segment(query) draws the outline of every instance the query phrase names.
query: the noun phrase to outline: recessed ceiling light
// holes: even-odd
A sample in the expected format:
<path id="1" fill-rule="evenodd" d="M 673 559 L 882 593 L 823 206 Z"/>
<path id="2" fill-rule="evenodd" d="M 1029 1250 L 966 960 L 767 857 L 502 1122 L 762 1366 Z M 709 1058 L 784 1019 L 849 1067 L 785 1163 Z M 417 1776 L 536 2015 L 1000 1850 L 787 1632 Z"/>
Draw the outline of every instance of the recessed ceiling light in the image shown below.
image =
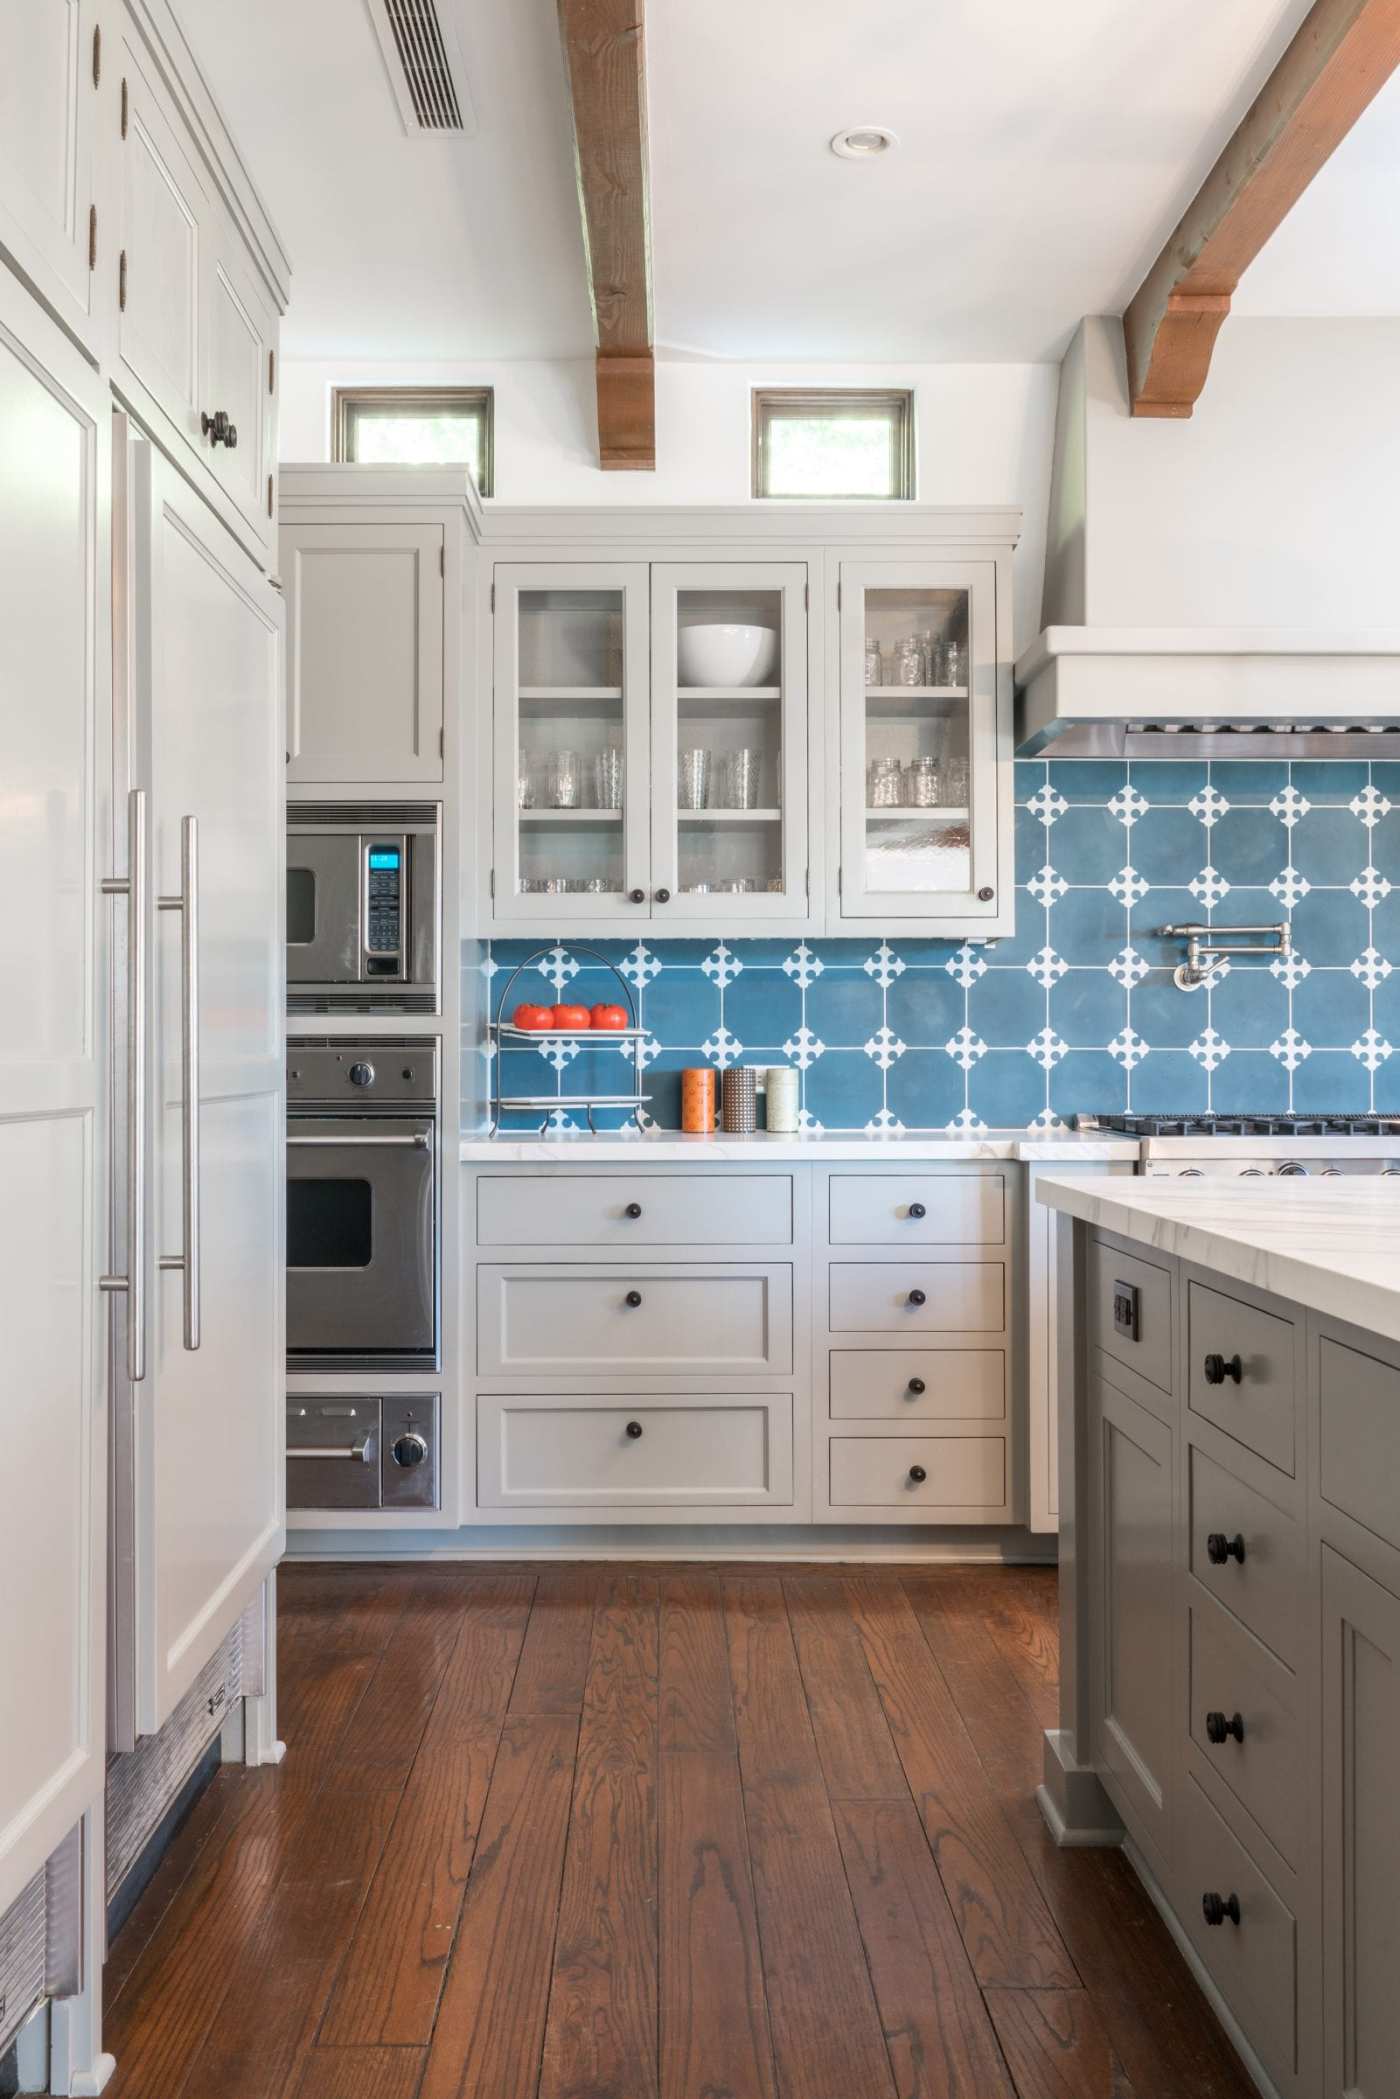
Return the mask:
<path id="1" fill-rule="evenodd" d="M 889 126 L 865 124 L 845 128 L 835 134 L 830 141 L 831 150 L 840 157 L 856 160 L 867 160 L 881 157 L 896 147 L 899 142 L 898 136 Z"/>

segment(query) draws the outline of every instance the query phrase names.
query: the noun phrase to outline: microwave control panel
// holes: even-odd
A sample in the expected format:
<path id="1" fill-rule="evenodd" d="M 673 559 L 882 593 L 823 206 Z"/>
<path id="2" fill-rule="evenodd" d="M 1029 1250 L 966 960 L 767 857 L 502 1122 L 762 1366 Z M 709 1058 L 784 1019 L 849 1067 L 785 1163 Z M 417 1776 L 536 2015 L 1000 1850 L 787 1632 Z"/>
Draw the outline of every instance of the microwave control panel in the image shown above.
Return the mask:
<path id="1" fill-rule="evenodd" d="M 372 841 L 366 845 L 366 930 L 365 949 L 369 971 L 374 974 L 396 972 L 403 948 L 403 884 L 405 852 L 402 842 Z"/>

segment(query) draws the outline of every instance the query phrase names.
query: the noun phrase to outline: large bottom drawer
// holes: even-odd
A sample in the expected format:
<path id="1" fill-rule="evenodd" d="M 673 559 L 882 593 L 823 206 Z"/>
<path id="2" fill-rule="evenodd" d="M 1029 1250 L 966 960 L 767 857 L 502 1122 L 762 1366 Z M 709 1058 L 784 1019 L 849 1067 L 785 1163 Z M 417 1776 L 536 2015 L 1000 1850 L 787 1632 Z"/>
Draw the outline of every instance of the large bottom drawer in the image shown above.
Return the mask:
<path id="1" fill-rule="evenodd" d="M 919 1436 L 841 1437 L 830 1441 L 830 1500 L 833 1506 L 907 1509 L 911 1521 L 922 1521 L 950 1510 L 986 1513 L 1004 1510 L 1006 1499 L 1006 1441 L 1002 1436 Z"/>
<path id="2" fill-rule="evenodd" d="M 700 1396 L 641 1395 L 618 1401 L 610 1395 L 521 1395 L 478 1398 L 478 1503 L 483 1508 L 590 1508 L 605 1516 L 613 1510 L 785 1506 L 793 1497 L 793 1407 L 791 1394 Z"/>

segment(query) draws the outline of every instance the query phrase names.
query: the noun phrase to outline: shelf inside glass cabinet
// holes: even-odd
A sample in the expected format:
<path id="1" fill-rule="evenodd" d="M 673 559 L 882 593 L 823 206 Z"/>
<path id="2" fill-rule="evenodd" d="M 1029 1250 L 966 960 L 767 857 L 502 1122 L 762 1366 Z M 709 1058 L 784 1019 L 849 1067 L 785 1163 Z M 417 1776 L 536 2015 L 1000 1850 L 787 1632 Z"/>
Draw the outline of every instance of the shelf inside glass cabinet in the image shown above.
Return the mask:
<path id="1" fill-rule="evenodd" d="M 920 588 L 868 589 L 865 594 L 864 677 L 864 880 L 868 890 L 887 893 L 932 894 L 967 890 L 972 876 L 971 692 L 968 659 L 970 601 L 961 588 L 932 585 Z"/>

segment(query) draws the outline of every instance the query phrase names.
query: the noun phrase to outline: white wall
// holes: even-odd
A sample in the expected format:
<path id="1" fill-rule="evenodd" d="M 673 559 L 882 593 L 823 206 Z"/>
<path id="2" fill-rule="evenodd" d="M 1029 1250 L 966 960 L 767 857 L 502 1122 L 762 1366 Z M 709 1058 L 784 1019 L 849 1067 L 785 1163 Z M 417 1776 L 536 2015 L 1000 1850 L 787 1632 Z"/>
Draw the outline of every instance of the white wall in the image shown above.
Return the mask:
<path id="1" fill-rule="evenodd" d="M 329 403 L 333 385 L 487 383 L 495 388 L 496 501 L 501 504 L 734 505 L 750 501 L 750 391 L 756 385 L 877 385 L 913 387 L 916 405 L 919 498 L 932 504 L 1020 504 L 1026 516 L 1016 567 L 1016 647 L 1023 648 L 1039 628 L 1047 500 L 1058 375 L 1051 365 L 771 366 L 662 362 L 657 367 L 657 469 L 654 473 L 602 472 L 597 465 L 593 362 L 372 365 L 286 358 L 282 367 L 281 456 L 286 461 L 321 462 L 329 457 Z"/>
<path id="2" fill-rule="evenodd" d="M 1076 559 L 1050 561 L 1045 618 L 1108 625 L 1283 625 L 1319 629 L 1400 626 L 1400 319 L 1283 319 L 1231 317 L 1220 333 L 1202 399 L 1187 420 L 1133 419 L 1128 415 L 1120 323 L 1105 319 L 1086 320 L 1082 333 L 1083 422 L 1061 411 L 1060 437 L 1083 448 L 1082 462 L 1065 457 L 1055 479 L 1067 495 L 1082 472 L 1084 519 L 1082 609 L 1073 608 Z M 1056 547 L 1072 554 L 1072 524 L 1057 501 L 1052 536 Z M 1076 385 L 1073 355 L 1065 364 L 1065 387 Z"/>

